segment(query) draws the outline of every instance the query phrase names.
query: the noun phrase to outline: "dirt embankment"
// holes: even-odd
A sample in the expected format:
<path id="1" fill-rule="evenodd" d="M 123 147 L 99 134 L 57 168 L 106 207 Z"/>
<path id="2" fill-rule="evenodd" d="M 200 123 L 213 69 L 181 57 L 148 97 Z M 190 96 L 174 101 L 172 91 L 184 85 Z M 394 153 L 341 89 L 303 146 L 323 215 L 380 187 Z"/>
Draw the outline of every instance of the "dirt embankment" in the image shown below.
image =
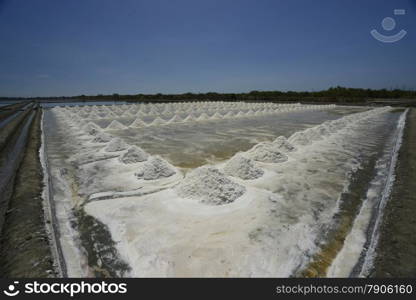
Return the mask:
<path id="1" fill-rule="evenodd" d="M 41 164 L 39 158 L 39 151 L 41 140 L 41 131 L 40 127 L 41 117 L 41 109 L 38 109 L 35 117 L 31 125 L 24 155 L 21 163 L 16 175 L 12 193 L 5 218 L 1 239 L 0 272 L 1 277 L 55 277 L 52 256 L 49 245 L 48 235 L 45 228 L 43 208 L 41 195 L 43 186 L 42 181 L 43 177 Z"/>
<path id="2" fill-rule="evenodd" d="M 6 146 L 9 142 L 12 137 L 20 128 L 22 124 L 30 113 L 31 111 L 32 110 L 28 109 L 23 112 L 19 113 L 16 117 L 5 125 L 0 129 L 0 151 L 2 151 Z"/>
<path id="3" fill-rule="evenodd" d="M 377 257 L 375 263 L 375 270 L 373 276 L 378 277 L 416 277 L 416 236 L 415 232 L 416 226 L 416 108 L 411 108 L 408 114 L 406 125 L 404 132 L 403 141 L 399 154 L 398 162 L 396 168 L 396 179 L 390 199 L 387 204 L 385 211 L 377 253 Z"/>
<path id="4" fill-rule="evenodd" d="M 11 116 L 31 103 L 32 102 L 23 101 L 25 102 L 21 102 L 9 105 L 4 106 L 0 106 L 0 123 L 4 120 Z"/>

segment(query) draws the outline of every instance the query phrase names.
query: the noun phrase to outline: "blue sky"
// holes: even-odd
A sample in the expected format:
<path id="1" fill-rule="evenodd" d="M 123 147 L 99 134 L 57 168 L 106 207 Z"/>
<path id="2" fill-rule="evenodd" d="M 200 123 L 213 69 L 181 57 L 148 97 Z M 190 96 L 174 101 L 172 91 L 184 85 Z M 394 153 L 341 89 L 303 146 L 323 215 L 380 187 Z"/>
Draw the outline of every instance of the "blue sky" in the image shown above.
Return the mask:
<path id="1" fill-rule="evenodd" d="M 237 0 L 148 0 L 144 1 L 118 0 L 0 0 L 0 96 L 45 96 L 111 94 L 206 92 L 245 92 L 253 90 L 319 90 L 338 85 L 368 88 L 416 88 L 416 0 Z M 394 34 L 404 28 L 408 33 L 401 41 L 391 44 L 382 43 L 371 37 L 370 32 L 373 28 L 384 34 Z M 396 28 L 388 33 L 382 28 L 381 22 L 386 16 L 396 19 Z M 392 13 L 395 8 L 406 8 L 406 16 L 396 16 Z"/>

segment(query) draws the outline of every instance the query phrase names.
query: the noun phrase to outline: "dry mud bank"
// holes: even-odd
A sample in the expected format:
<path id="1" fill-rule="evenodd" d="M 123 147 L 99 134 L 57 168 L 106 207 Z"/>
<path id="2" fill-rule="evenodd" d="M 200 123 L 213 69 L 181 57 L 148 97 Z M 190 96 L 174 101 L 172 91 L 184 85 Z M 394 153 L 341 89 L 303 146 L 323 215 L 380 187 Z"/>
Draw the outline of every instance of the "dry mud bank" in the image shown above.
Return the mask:
<path id="1" fill-rule="evenodd" d="M 391 196 L 385 209 L 384 221 L 382 225 L 377 257 L 375 261 L 375 270 L 372 275 L 376 277 L 412 277 L 416 276 L 416 237 L 415 233 L 416 223 L 416 121 L 416 109 L 412 108 L 409 112 L 404 133 L 402 146 L 399 153 L 398 163 L 396 169 L 396 179 Z"/>
<path id="2" fill-rule="evenodd" d="M 0 151 L 2 151 L 7 145 L 12 137 L 20 127 L 30 112 L 31 110 L 29 109 L 21 113 L 15 111 L 16 117 L 9 121 L 4 126 L 0 127 Z"/>
<path id="3" fill-rule="evenodd" d="M 54 267 L 45 225 L 42 201 L 42 178 L 43 180 L 42 170 L 39 158 L 39 150 L 41 142 L 41 131 L 40 127 L 41 117 L 41 110 L 37 109 L 36 113 L 31 122 L 24 152 L 20 166 L 15 175 L 14 184 L 12 187 L 12 193 L 8 205 L 1 237 L 0 273 L 2 277 L 55 277 Z"/>
<path id="4" fill-rule="evenodd" d="M 22 109 L 26 106 L 32 102 L 19 102 L 19 103 L 3 106 L 0 107 L 0 124 L 5 120 L 11 116 L 11 115 L 15 114 L 18 110 Z"/>

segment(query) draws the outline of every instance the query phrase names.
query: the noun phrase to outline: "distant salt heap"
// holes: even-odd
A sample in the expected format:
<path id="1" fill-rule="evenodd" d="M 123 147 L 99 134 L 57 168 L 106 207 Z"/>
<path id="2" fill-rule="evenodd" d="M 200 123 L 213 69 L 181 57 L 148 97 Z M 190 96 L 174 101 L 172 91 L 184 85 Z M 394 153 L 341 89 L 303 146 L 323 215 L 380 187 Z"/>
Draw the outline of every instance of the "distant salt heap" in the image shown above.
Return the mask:
<path id="1" fill-rule="evenodd" d="M 128 110 L 127 110 L 123 113 L 122 113 L 121 117 L 126 118 L 132 117 L 132 113 Z"/>
<path id="2" fill-rule="evenodd" d="M 155 126 L 165 125 L 166 123 L 167 122 L 163 119 L 159 117 L 156 117 L 151 123 L 150 125 Z"/>
<path id="3" fill-rule="evenodd" d="M 95 110 L 94 110 L 89 114 L 88 118 L 91 119 L 99 119 L 101 118 Z"/>
<path id="4" fill-rule="evenodd" d="M 137 128 L 146 127 L 147 125 L 144 121 L 139 118 L 137 118 L 128 126 L 131 127 Z"/>
<path id="5" fill-rule="evenodd" d="M 120 161 L 126 164 L 128 164 L 146 161 L 150 155 L 147 153 L 139 147 L 137 146 L 130 146 L 132 147 L 128 148 L 127 152 L 120 156 Z"/>
<path id="6" fill-rule="evenodd" d="M 249 159 L 238 153 L 228 161 L 224 168 L 224 173 L 228 175 L 238 177 L 245 180 L 255 179 L 260 177 L 265 173 L 262 169 L 254 165 L 253 160 Z"/>
<path id="7" fill-rule="evenodd" d="M 83 128 L 84 131 L 91 135 L 96 135 L 97 133 L 101 131 L 101 127 L 92 122 L 88 122 Z"/>
<path id="8" fill-rule="evenodd" d="M 113 120 L 106 128 L 108 130 L 123 130 L 127 128 L 127 127 L 118 121 L 117 120 Z"/>
<path id="9" fill-rule="evenodd" d="M 283 136 L 279 136 L 272 142 L 273 148 L 279 150 L 283 152 L 291 152 L 295 150 L 296 148 Z"/>
<path id="10" fill-rule="evenodd" d="M 191 122 L 196 121 L 195 117 L 191 114 L 187 116 L 184 120 L 184 122 Z"/>
<path id="11" fill-rule="evenodd" d="M 103 132 L 99 132 L 95 137 L 93 140 L 93 142 L 98 143 L 105 143 L 109 142 L 112 138 L 112 136 L 108 134 Z"/>
<path id="12" fill-rule="evenodd" d="M 177 114 L 173 116 L 168 122 L 169 123 L 178 123 L 183 122 L 182 118 L 178 115 Z"/>
<path id="13" fill-rule="evenodd" d="M 122 139 L 118 138 L 115 138 L 111 140 L 105 149 L 105 151 L 110 152 L 115 152 L 124 150 L 128 148 L 128 144 L 125 143 Z"/>
<path id="14" fill-rule="evenodd" d="M 175 168 L 166 161 L 158 156 L 152 156 L 145 162 L 134 175 L 140 179 L 148 180 L 152 180 L 159 179 L 165 177 L 170 177 L 176 173 Z"/>
<path id="15" fill-rule="evenodd" d="M 288 158 L 285 154 L 275 149 L 271 143 L 260 143 L 256 145 L 248 152 L 249 157 L 256 161 L 267 163 L 278 163 L 286 161 Z"/>
<path id="16" fill-rule="evenodd" d="M 230 111 L 226 113 L 223 117 L 225 119 L 233 118 L 234 116 L 233 112 Z"/>
<path id="17" fill-rule="evenodd" d="M 204 121 L 209 119 L 210 118 L 204 111 L 198 118 L 197 120 L 200 121 Z"/>
<path id="18" fill-rule="evenodd" d="M 245 117 L 245 113 L 244 113 L 241 111 L 239 111 L 235 116 L 236 118 L 240 118 Z"/>
<path id="19" fill-rule="evenodd" d="M 211 116 L 211 119 L 222 119 L 223 117 L 219 112 L 215 112 L 214 115 Z"/>
<path id="20" fill-rule="evenodd" d="M 234 182 L 228 178 L 216 168 L 204 166 L 196 169 L 188 173 L 184 180 L 177 186 L 176 190 L 179 196 L 196 200 L 209 205 L 221 205 L 233 202 L 238 198 L 243 195 L 246 190 L 245 187 Z"/>

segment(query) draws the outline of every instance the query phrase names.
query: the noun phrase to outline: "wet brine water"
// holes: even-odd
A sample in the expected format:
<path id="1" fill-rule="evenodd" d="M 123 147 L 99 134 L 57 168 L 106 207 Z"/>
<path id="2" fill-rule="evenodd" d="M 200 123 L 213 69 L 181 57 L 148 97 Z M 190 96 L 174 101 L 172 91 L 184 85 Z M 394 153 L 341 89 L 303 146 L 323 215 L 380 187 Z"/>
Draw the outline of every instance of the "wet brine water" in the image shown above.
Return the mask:
<path id="1" fill-rule="evenodd" d="M 369 276 L 377 250 L 378 230 L 384 206 L 394 180 L 394 169 L 406 115 L 404 110 L 387 107 L 347 107 L 343 106 L 229 102 L 198 102 L 192 103 L 111 105 L 59 107 L 44 110 L 45 141 L 60 243 L 68 276 L 205 276 L 251 276 L 255 277 L 318 276 Z"/>

